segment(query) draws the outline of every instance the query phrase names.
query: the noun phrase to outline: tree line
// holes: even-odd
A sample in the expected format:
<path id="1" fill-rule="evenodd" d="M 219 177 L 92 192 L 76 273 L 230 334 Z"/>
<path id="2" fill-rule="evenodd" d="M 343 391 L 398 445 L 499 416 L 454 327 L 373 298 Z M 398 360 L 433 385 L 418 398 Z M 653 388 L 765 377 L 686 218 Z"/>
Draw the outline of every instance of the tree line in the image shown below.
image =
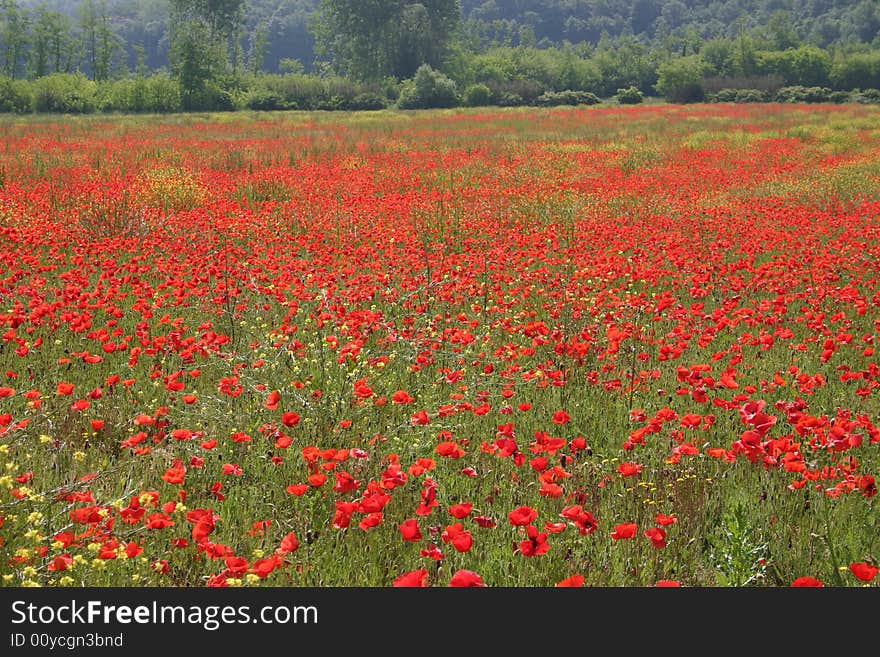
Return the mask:
<path id="1" fill-rule="evenodd" d="M 509 2 L 454 0 L 163 0 L 82 0 L 72 7 L 54 0 L 0 0 L 0 111 L 9 112 L 168 112 L 184 110 L 281 109 L 368 109 L 473 105 L 582 104 L 614 97 L 622 102 L 638 102 L 645 96 L 661 95 L 672 101 L 872 101 L 880 83 L 880 5 L 874 0 L 730 0 L 708 4 L 687 0 L 513 0 Z M 309 61 L 287 56 L 269 64 L 276 27 L 295 10 L 307 23 Z M 794 16 L 792 8 L 823 19 L 821 31 Z M 163 51 L 166 59 L 157 63 L 155 53 Z M 120 21 L 134 10 L 136 20 Z M 725 12 L 737 20 L 720 21 Z"/>

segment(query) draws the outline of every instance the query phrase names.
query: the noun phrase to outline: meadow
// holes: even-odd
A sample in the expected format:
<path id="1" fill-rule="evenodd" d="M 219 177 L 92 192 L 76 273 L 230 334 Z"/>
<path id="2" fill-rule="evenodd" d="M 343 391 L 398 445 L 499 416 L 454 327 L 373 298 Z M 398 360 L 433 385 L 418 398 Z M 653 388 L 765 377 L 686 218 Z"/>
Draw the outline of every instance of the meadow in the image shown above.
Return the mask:
<path id="1" fill-rule="evenodd" d="M 0 124 L 0 569 L 2 586 L 277 586 L 698 587 L 879 586 L 880 518 L 875 478 L 880 467 L 880 109 L 857 105 L 715 105 L 545 109 L 4 118 Z"/>

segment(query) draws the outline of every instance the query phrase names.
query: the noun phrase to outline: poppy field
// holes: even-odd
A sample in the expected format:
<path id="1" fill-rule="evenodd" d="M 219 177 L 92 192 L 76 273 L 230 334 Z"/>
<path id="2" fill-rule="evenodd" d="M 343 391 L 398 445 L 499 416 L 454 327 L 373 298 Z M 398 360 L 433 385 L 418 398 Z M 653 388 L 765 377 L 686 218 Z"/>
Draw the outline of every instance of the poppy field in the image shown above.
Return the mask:
<path id="1" fill-rule="evenodd" d="M 718 105 L 291 114 L 286 113 L 2 119 L 0 157 L 0 580 L 3 586 L 215 586 L 758 587 L 880 585 L 880 518 L 876 486 L 880 457 L 880 113 L 870 106 Z"/>

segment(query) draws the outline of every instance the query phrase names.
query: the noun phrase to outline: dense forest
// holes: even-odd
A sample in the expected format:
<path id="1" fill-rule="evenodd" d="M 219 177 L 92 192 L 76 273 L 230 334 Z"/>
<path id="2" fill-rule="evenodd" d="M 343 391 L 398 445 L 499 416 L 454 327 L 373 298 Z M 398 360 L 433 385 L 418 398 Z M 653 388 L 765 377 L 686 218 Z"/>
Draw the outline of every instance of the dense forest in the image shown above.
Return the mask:
<path id="1" fill-rule="evenodd" d="M 827 100 L 831 93 L 880 88 L 880 3 L 876 0 L 555 0 L 333 0 L 0 0 L 0 111 L 90 111 L 96 109 L 170 111 L 181 109 L 373 108 L 403 101 L 403 106 L 474 104 L 532 104 L 538 102 L 584 102 L 628 91 L 633 102 L 644 95 L 663 95 L 678 102 L 713 99 L 774 100 L 782 88 L 803 87 L 794 96 Z"/>

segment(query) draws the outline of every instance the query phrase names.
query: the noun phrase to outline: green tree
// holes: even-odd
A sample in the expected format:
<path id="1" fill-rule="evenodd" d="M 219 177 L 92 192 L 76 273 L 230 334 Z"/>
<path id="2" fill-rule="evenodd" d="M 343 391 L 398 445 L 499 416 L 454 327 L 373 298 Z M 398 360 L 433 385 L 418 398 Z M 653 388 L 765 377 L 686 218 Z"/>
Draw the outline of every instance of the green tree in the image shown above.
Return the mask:
<path id="1" fill-rule="evenodd" d="M 244 0 L 171 0 L 169 60 L 172 72 L 180 85 L 180 99 L 183 109 L 191 110 L 208 109 L 229 109 L 231 102 L 227 94 L 220 90 L 218 81 L 223 74 L 231 70 L 234 74 L 240 57 L 240 38 L 243 18 Z"/>
<path id="2" fill-rule="evenodd" d="M 702 85 L 702 77 L 707 72 L 708 66 L 698 54 L 669 60 L 658 67 L 658 80 L 656 86 L 657 91 L 671 102 L 682 103 L 699 102 L 704 99 L 704 91 Z"/>
<path id="3" fill-rule="evenodd" d="M 409 78 L 423 63 L 435 68 L 441 66 L 460 19 L 459 0 L 423 0 L 419 3 L 400 0 L 321 0 L 313 27 L 317 54 L 332 63 L 339 71 L 364 81 L 375 81 L 391 76 L 399 78 Z"/>
<path id="4" fill-rule="evenodd" d="M 0 10 L 2 14 L 0 18 L 0 57 L 2 57 L 2 73 L 12 79 L 17 79 L 25 63 L 26 52 L 29 41 L 29 17 L 26 11 L 21 8 L 15 0 L 0 0 Z"/>

